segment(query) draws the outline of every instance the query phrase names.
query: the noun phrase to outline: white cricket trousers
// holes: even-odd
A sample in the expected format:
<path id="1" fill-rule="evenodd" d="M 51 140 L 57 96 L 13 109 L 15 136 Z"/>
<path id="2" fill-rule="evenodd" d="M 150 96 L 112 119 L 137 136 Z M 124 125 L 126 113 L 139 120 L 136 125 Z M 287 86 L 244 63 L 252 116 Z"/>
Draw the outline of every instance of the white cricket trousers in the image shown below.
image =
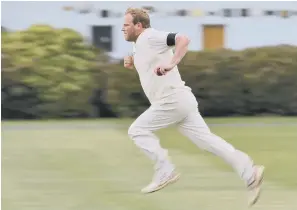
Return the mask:
<path id="1" fill-rule="evenodd" d="M 187 90 L 182 90 L 157 103 L 153 104 L 133 122 L 128 131 L 128 134 L 137 146 L 151 159 L 155 162 L 162 161 L 166 161 L 167 150 L 163 149 L 160 144 L 158 137 L 153 133 L 160 129 L 165 128 L 171 125 L 178 125 L 179 131 L 201 149 L 208 151 L 220 157 L 236 171 L 242 180 L 243 180 L 248 184 L 252 181 L 253 173 L 253 162 L 248 155 L 238 150 L 221 138 L 212 133 L 200 114 L 198 108 L 198 104 L 192 92 Z"/>

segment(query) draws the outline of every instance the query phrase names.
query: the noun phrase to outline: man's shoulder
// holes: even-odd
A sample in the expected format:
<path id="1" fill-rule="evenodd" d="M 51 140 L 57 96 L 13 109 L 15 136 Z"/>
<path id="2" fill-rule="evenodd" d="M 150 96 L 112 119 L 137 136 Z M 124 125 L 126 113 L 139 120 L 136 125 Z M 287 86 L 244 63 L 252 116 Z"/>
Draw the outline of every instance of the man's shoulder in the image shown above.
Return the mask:
<path id="1" fill-rule="evenodd" d="M 157 35 L 158 37 L 158 35 L 167 34 L 168 32 L 163 30 L 152 28 L 151 27 L 147 34 L 149 36 L 153 36 Z"/>
<path id="2" fill-rule="evenodd" d="M 143 37 L 145 37 L 145 39 L 152 37 L 153 35 L 157 33 L 157 30 L 153 28 L 150 28 L 146 29 L 146 30 Z"/>
<path id="3" fill-rule="evenodd" d="M 145 39 L 145 41 L 149 43 L 149 44 L 154 46 L 155 45 L 163 45 L 166 41 L 167 35 L 168 37 L 168 32 L 160 30 L 154 28 L 150 28 L 150 30 L 148 30 L 144 39 Z"/>

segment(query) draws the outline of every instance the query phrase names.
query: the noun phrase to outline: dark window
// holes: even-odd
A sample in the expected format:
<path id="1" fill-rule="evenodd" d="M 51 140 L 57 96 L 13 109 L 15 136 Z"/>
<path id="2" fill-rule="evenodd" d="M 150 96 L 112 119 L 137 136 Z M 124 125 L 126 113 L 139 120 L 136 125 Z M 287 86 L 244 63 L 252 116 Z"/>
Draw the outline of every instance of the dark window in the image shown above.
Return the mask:
<path id="1" fill-rule="evenodd" d="M 250 16 L 249 11 L 248 9 L 241 9 L 241 15 L 242 17 L 246 17 Z"/>
<path id="2" fill-rule="evenodd" d="M 179 16 L 187 16 L 187 13 L 189 13 L 185 10 L 179 10 L 175 13 Z"/>
<path id="3" fill-rule="evenodd" d="M 264 15 L 267 16 L 271 16 L 275 15 L 275 12 L 273 11 L 268 10 L 270 11 L 264 11 Z"/>
<path id="4" fill-rule="evenodd" d="M 109 11 L 107 10 L 101 10 L 101 17 L 104 18 L 110 17 L 109 16 Z"/>
<path id="5" fill-rule="evenodd" d="M 92 41 L 93 45 L 106 51 L 111 52 L 113 48 L 113 42 L 112 44 L 113 39 L 112 32 L 112 26 L 92 26 Z"/>
<path id="6" fill-rule="evenodd" d="M 226 17 L 231 17 L 232 15 L 232 10 L 230 9 L 224 9 L 223 12 L 223 16 Z"/>

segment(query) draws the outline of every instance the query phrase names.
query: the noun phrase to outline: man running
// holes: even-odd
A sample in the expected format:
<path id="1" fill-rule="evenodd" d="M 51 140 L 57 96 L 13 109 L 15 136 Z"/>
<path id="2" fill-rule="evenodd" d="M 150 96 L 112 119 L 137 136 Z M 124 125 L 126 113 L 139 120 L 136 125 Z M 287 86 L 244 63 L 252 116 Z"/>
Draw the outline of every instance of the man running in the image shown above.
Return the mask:
<path id="1" fill-rule="evenodd" d="M 126 41 L 133 43 L 133 56 L 127 56 L 124 60 L 124 67 L 137 69 L 142 87 L 151 105 L 148 109 L 137 118 L 130 127 L 128 131 L 129 136 L 135 143 L 155 164 L 155 173 L 151 183 L 141 190 L 144 193 L 150 193 L 161 189 L 177 180 L 181 174 L 176 172 L 174 164 L 170 160 L 166 150 L 161 147 L 158 138 L 154 133 L 156 131 L 174 124 L 178 126 L 181 133 L 187 137 L 200 148 L 208 151 L 220 157 L 234 169 L 245 183 L 250 193 L 248 204 L 253 205 L 258 199 L 260 192 L 263 177 L 264 167 L 255 165 L 248 155 L 238 150 L 221 138 L 212 133 L 201 116 L 198 109 L 198 103 L 190 88 L 186 86 L 179 73 L 177 66 L 187 52 L 188 46 L 190 41 L 185 35 L 161 31 L 151 28 L 149 15 L 146 11 L 136 8 L 129 8 L 126 12 L 124 18 L 124 22 L 122 30 Z M 173 48 L 176 48 L 173 54 Z"/>

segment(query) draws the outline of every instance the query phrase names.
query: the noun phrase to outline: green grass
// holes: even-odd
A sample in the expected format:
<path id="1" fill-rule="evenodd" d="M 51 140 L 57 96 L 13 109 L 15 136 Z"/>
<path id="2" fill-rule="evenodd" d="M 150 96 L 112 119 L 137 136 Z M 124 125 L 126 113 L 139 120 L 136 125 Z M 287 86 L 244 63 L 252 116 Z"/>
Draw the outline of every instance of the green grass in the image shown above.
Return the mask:
<path id="1" fill-rule="evenodd" d="M 177 209 L 230 210 L 237 210 L 246 209 L 246 193 L 243 184 L 229 166 L 218 158 L 206 152 L 201 151 L 193 144 L 172 128 L 163 130 L 158 132 L 163 146 L 168 148 L 171 156 L 182 176 L 179 182 L 157 193 L 146 195 L 139 194 L 140 189 L 149 183 L 153 172 L 151 163 L 135 146 L 127 135 L 127 129 L 132 120 L 128 120 L 84 121 L 68 121 L 22 122 L 4 122 L 2 126 L 2 210 L 126 210 L 173 210 Z M 297 155 L 297 118 L 284 118 L 267 117 L 263 118 L 230 118 L 208 119 L 207 123 L 274 123 L 279 122 L 296 124 L 286 124 L 278 126 L 258 126 L 254 125 L 242 127 L 234 126 L 217 126 L 211 127 L 212 131 L 224 138 L 238 148 L 250 154 L 257 163 L 265 164 L 267 171 L 265 182 L 265 189 L 261 199 L 254 209 L 265 210 L 295 210 L 297 205 L 296 197 L 297 191 L 296 171 Z"/>

